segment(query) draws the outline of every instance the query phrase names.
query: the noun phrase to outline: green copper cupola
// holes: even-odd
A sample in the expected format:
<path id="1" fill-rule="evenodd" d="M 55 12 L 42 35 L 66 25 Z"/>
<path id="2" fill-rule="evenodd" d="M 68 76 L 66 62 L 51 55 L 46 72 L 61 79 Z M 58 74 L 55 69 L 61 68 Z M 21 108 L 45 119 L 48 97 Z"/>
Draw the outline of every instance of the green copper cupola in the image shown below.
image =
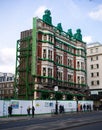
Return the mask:
<path id="1" fill-rule="evenodd" d="M 75 33 L 73 38 L 79 41 L 82 41 L 82 38 L 81 29 L 77 29 L 76 32 L 77 33 Z"/>
<path id="2" fill-rule="evenodd" d="M 43 21 L 48 24 L 51 25 L 52 25 L 52 17 L 50 16 L 51 14 L 50 10 L 46 9 L 48 10 L 45 10 L 44 14 L 45 13 L 43 16 Z"/>

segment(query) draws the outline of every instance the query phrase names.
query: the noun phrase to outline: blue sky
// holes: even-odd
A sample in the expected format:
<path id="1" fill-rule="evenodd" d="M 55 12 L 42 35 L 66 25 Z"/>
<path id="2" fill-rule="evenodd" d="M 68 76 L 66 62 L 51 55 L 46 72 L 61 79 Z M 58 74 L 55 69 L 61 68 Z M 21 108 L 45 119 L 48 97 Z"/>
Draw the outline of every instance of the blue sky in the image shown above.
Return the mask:
<path id="1" fill-rule="evenodd" d="M 16 42 L 20 37 L 20 32 L 26 30 L 31 29 L 32 27 L 32 18 L 37 16 L 41 18 L 44 13 L 44 9 L 48 9 L 51 11 L 52 21 L 53 25 L 55 26 L 58 25 L 56 24 L 61 22 L 62 24 L 63 30 L 67 32 L 67 30 L 71 28 L 73 33 L 75 33 L 76 29 L 80 28 L 82 32 L 83 40 L 88 43 L 96 42 L 97 41 L 101 43 L 102 43 L 102 1 L 100 0 L 0 0 L 0 72 L 6 72 L 15 73 L 16 44 Z"/>

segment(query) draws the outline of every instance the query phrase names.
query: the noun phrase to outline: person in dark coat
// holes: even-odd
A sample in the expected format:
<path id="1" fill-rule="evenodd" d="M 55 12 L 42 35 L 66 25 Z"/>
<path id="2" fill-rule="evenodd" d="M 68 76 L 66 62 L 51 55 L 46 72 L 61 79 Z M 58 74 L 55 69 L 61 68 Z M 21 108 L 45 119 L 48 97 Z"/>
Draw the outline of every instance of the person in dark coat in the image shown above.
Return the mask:
<path id="1" fill-rule="evenodd" d="M 29 117 L 30 115 L 30 106 L 28 106 L 27 111 Z"/>
<path id="2" fill-rule="evenodd" d="M 86 109 L 86 105 L 84 103 L 83 108 L 84 112 Z"/>
<path id="3" fill-rule="evenodd" d="M 8 108 L 8 112 L 9 116 L 12 116 L 12 106 L 11 104 Z"/>
<path id="4" fill-rule="evenodd" d="M 62 106 L 60 104 L 59 108 L 59 112 L 62 113 Z"/>
<path id="5" fill-rule="evenodd" d="M 32 106 L 32 116 L 34 119 L 35 110 L 34 106 Z"/>

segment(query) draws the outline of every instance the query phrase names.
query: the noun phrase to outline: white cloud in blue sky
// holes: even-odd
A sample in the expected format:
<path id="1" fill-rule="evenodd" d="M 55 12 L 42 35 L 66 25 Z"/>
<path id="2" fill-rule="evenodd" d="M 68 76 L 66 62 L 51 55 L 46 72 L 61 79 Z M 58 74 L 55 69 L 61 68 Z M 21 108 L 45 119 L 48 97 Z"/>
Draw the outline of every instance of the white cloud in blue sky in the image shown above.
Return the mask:
<path id="1" fill-rule="evenodd" d="M 26 30 L 31 29 L 32 27 L 32 18 L 37 16 L 41 18 L 43 14 L 45 9 L 49 9 L 51 10 L 52 22 L 54 26 L 61 22 L 62 24 L 63 30 L 66 31 L 70 28 L 71 28 L 73 33 L 75 33 L 76 29 L 80 28 L 82 32 L 83 40 L 88 43 L 97 41 L 102 43 L 102 37 L 101 39 L 102 29 L 102 1 L 100 0 L 50 0 L 4 0 L 0 0 L 0 72 L 10 72 L 14 73 L 15 71 L 15 63 L 16 55 L 15 57 L 16 51 L 16 42 L 20 37 L 20 32 Z"/>
<path id="2" fill-rule="evenodd" d="M 36 18 L 36 16 L 40 18 L 42 18 L 43 15 L 45 10 L 48 8 L 46 7 L 42 5 L 43 6 L 41 6 L 35 11 L 34 15 Z"/>
<path id="3" fill-rule="evenodd" d="M 100 5 L 94 10 L 89 13 L 89 16 L 93 19 L 98 21 L 102 21 L 102 4 Z"/>

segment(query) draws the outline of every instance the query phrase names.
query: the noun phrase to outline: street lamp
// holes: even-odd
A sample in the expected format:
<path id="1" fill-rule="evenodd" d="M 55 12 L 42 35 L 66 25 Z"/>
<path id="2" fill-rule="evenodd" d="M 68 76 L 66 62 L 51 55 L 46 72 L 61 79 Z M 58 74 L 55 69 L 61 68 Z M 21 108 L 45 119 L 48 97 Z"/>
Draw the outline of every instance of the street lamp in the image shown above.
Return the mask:
<path id="1" fill-rule="evenodd" d="M 55 86 L 54 88 L 56 101 L 55 108 L 55 114 L 58 114 L 58 107 L 57 96 L 58 86 Z"/>

